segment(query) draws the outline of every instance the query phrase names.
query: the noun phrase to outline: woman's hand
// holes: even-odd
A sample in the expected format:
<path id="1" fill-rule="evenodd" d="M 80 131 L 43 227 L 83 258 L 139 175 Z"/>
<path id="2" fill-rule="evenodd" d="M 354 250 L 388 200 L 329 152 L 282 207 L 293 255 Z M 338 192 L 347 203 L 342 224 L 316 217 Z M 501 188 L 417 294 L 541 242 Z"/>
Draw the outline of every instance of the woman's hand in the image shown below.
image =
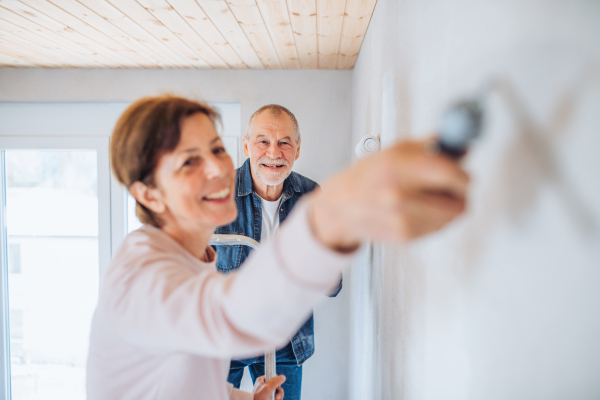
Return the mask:
<path id="1" fill-rule="evenodd" d="M 276 389 L 275 400 L 283 400 L 284 396 L 284 392 L 281 386 L 285 381 L 286 379 L 284 375 L 278 375 L 271 379 L 265 383 L 265 376 L 262 376 L 256 379 L 254 388 L 253 389 L 254 396 L 254 400 L 270 400 L 271 395 Z"/>
<path id="2" fill-rule="evenodd" d="M 370 239 L 397 242 L 405 242 L 440 229 L 464 211 L 469 178 L 456 161 L 431 151 L 432 141 L 404 141 L 376 155 L 366 158 L 350 168 L 334 176 L 322 186 L 324 190 L 314 195 L 312 201 L 311 222 L 315 234 L 322 243 L 333 249 L 342 250 L 355 248 L 361 241 Z"/>

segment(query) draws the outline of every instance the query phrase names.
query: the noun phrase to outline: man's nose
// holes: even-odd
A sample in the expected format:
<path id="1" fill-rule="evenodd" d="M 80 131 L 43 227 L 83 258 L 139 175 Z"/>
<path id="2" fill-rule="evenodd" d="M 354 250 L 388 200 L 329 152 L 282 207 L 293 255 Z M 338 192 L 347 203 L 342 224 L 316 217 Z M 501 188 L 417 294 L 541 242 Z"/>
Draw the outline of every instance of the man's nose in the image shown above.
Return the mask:
<path id="1" fill-rule="evenodd" d="M 267 156 L 273 159 L 275 159 L 280 158 L 282 154 L 281 150 L 280 150 L 277 142 L 271 142 L 267 150 Z"/>

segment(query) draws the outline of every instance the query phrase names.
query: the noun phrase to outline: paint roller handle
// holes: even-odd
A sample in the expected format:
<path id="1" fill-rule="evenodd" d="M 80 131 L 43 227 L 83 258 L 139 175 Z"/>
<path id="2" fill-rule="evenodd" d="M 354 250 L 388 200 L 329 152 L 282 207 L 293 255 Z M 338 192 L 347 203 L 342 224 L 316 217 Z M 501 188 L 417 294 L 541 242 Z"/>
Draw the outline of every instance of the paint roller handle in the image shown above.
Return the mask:
<path id="1" fill-rule="evenodd" d="M 435 147 L 436 150 L 452 158 L 457 159 L 463 156 L 473 141 L 480 136 L 483 123 L 483 107 L 481 99 L 470 99 L 472 100 L 463 101 L 456 103 L 447 110 L 443 117 L 439 131 L 439 135 Z"/>

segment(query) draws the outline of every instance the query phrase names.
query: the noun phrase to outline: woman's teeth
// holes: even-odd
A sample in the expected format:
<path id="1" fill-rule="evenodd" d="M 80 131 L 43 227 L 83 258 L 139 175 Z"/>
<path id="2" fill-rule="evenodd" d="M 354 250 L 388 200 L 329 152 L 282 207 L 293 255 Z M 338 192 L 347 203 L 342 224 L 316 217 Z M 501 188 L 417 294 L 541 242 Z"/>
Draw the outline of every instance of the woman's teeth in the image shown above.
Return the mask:
<path id="1" fill-rule="evenodd" d="M 210 200 L 220 200 L 224 199 L 228 196 L 230 192 L 230 188 L 226 188 L 224 189 L 219 191 L 211 194 L 203 198 Z"/>

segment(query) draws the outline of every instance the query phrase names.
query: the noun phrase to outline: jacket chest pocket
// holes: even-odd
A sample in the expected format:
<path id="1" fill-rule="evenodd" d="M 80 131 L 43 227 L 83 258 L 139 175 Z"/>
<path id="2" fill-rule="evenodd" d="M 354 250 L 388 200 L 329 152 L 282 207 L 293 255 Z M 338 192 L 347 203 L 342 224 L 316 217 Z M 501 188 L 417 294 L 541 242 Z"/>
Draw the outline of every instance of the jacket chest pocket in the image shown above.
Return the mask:
<path id="1" fill-rule="evenodd" d="M 242 263 L 247 257 L 249 253 L 249 248 L 246 246 L 241 246 L 237 245 L 235 246 L 215 246 L 217 251 L 217 269 L 222 272 L 227 273 L 238 269 Z"/>

